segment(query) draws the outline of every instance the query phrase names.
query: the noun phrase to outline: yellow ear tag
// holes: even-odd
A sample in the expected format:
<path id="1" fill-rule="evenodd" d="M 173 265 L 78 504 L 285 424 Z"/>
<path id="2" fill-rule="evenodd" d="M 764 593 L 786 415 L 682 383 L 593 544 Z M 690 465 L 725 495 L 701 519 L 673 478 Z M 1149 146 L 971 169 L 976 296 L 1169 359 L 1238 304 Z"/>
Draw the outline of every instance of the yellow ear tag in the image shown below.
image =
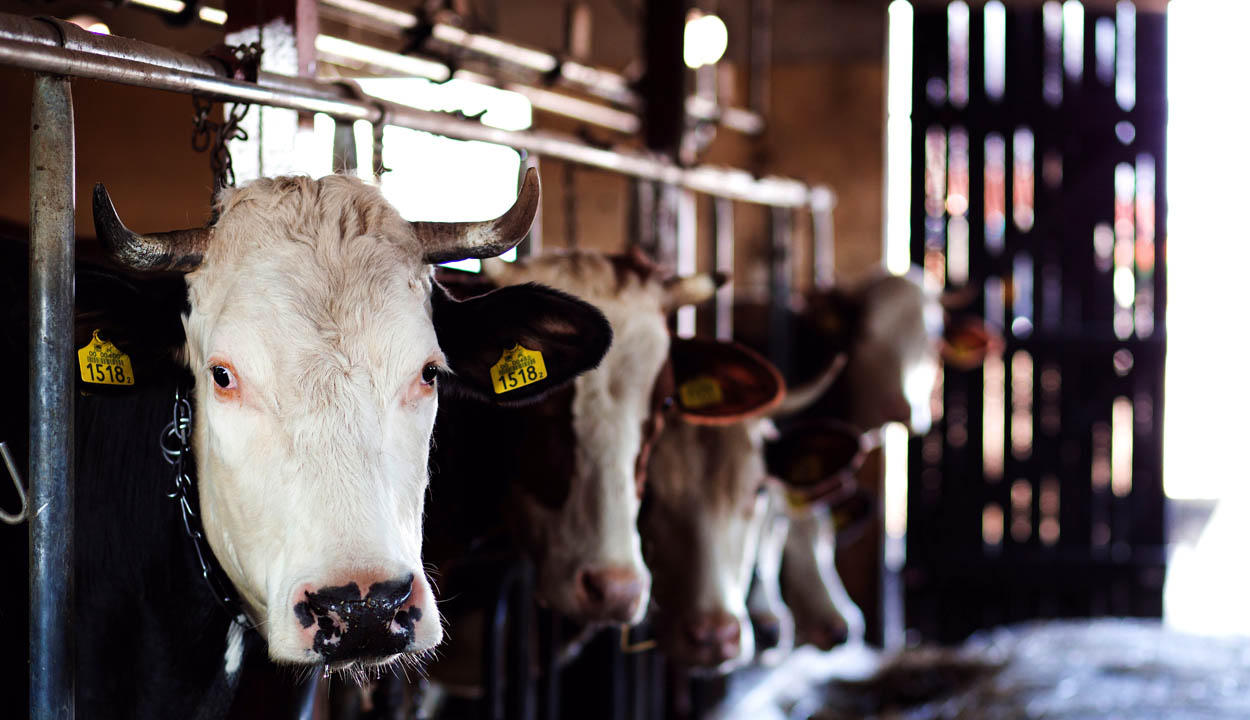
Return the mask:
<path id="1" fill-rule="evenodd" d="M 541 352 L 524 348 L 518 344 L 510 350 L 505 350 L 500 359 L 491 369 L 490 373 L 495 393 L 500 394 L 535 383 L 547 377 L 547 372 Z"/>
<path id="2" fill-rule="evenodd" d="M 101 340 L 98 329 L 93 332 L 92 340 L 78 351 L 81 378 L 85 383 L 122 386 L 133 386 L 135 382 L 131 359 L 111 342 Z"/>
<path id="3" fill-rule="evenodd" d="M 681 385 L 678 389 L 679 397 L 683 407 L 691 410 L 722 403 L 724 398 L 721 385 L 718 380 L 709 376 L 699 376 Z"/>

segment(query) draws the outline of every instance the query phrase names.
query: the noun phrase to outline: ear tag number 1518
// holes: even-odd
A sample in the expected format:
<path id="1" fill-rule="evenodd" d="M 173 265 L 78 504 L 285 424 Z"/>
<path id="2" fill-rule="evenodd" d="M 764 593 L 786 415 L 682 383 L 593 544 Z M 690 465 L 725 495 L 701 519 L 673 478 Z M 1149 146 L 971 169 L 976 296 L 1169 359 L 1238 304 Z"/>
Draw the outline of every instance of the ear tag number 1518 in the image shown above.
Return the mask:
<path id="1" fill-rule="evenodd" d="M 547 378 L 547 372 L 541 352 L 527 349 L 518 344 L 511 349 L 504 351 L 500 359 L 491 369 L 490 374 L 495 393 L 501 394 L 539 381 Z"/>
<path id="2" fill-rule="evenodd" d="M 94 330 L 92 340 L 78 351 L 81 378 L 86 383 L 123 386 L 131 386 L 136 384 L 130 357 L 112 343 L 101 339 L 98 330 Z"/>

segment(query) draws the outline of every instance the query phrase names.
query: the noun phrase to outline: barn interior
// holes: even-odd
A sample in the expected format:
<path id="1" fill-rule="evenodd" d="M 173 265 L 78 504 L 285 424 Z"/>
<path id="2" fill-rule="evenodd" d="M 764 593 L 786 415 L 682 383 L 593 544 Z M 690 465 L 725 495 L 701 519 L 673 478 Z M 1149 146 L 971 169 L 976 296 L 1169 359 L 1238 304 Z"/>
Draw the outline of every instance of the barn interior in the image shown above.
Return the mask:
<path id="1" fill-rule="evenodd" d="M 823 336 L 861 321 L 826 311 L 885 275 L 907 277 L 944 333 L 925 335 L 924 363 L 892 377 L 906 404 L 904 416 L 858 427 L 854 466 L 815 478 L 822 494 L 774 477 L 782 515 L 816 517 L 812 576 L 843 625 L 830 643 L 798 637 L 771 649 L 756 626 L 751 655 L 703 668 L 667 653 L 655 604 L 639 621 L 586 629 L 536 599 L 536 559 L 514 547 L 464 548 L 464 597 L 476 597 L 471 628 L 452 622 L 442 651 L 421 671 L 349 674 L 281 668 L 250 656 L 224 700 L 201 703 L 196 718 L 733 718 L 1250 717 L 1250 626 L 1244 603 L 1247 494 L 1236 432 L 1250 385 L 1234 368 L 1246 348 L 1229 313 L 1250 246 L 1234 215 L 1250 154 L 1238 77 L 1250 58 L 1237 35 L 1250 13 L 1238 0 L 11 0 L 0 3 L 0 96 L 8 99 L 0 157 L 11 176 L 0 188 L 5 327 L 0 537 L 6 577 L 0 717 L 66 718 L 75 715 L 75 634 L 95 632 L 91 618 L 75 615 L 75 540 L 73 403 L 128 391 L 80 376 L 78 353 L 93 337 L 74 316 L 75 263 L 108 266 L 90 199 L 101 181 L 128 227 L 143 232 L 214 223 L 219 190 L 268 176 L 348 174 L 375 185 L 406 221 L 465 222 L 497 217 L 512 205 L 528 169 L 537 168 L 543 194 L 533 225 L 505 262 L 565 253 L 644 254 L 669 274 L 731 277 L 703 304 L 678 307 L 667 319 L 673 339 L 737 340 L 758 350 L 794 394 L 828 372 Z M 805 421 L 848 420 L 837 401 L 817 402 Z M 79 269 L 79 321 L 99 293 Z M 778 569 L 751 558 L 757 585 L 777 582 Z M 439 661 L 469 664 L 472 681 L 438 672 Z M 462 273 L 483 274 L 485 259 L 451 263 Z M 802 475 L 800 446 L 777 462 Z M 869 358 L 866 387 L 891 372 Z M 764 554 L 760 529 L 745 546 Z M 799 426 L 777 417 L 772 433 Z"/>

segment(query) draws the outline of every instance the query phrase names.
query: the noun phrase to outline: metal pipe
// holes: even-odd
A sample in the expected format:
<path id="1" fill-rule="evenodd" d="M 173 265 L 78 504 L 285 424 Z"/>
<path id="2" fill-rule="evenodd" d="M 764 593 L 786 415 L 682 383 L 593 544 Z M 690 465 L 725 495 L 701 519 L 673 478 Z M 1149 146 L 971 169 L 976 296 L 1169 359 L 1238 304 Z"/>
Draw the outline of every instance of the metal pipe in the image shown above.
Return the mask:
<path id="1" fill-rule="evenodd" d="M 731 277 L 734 269 L 734 208 L 732 202 L 723 198 L 715 198 L 713 202 L 714 214 L 715 267 L 718 272 L 725 273 Z M 734 290 L 732 284 L 728 283 L 717 290 L 715 300 L 715 337 L 719 340 L 731 340 L 733 335 L 733 298 Z"/>
<path id="2" fill-rule="evenodd" d="M 322 112 L 338 118 L 390 124 L 466 140 L 476 140 L 523 149 L 537 154 L 745 202 L 782 207 L 805 207 L 810 203 L 809 188 L 800 182 L 779 178 L 753 179 L 749 173 L 706 166 L 683 168 L 659 157 L 638 152 L 614 151 L 592 147 L 568 135 L 540 131 L 516 132 L 487 127 L 472 121 L 369 98 L 361 100 L 347 97 L 347 88 L 314 81 L 283 78 L 284 87 L 278 87 L 272 75 L 263 74 L 258 84 L 236 81 L 165 66 L 158 61 L 172 51 L 164 50 L 150 62 L 133 59 L 146 56 L 137 49 L 147 44 L 124 41 L 136 54 L 132 57 L 105 54 L 94 49 L 69 50 L 13 37 L 15 29 L 46 26 L 40 21 L 0 13 L 0 28 L 9 32 L 0 38 L 0 64 L 21 67 L 42 73 L 75 76 L 176 92 L 199 94 L 225 101 L 253 103 L 311 112 Z M 94 42 L 107 49 L 116 38 L 99 35 Z"/>
<path id="3" fill-rule="evenodd" d="M 74 718 L 73 585 L 74 518 L 73 371 L 73 330 L 75 235 L 75 175 L 73 109 L 69 78 L 40 75 L 35 78 L 31 116 L 30 195 L 30 414 L 29 419 L 30 545 L 30 633 L 29 640 L 31 717 L 39 720 Z"/>
<path id="4" fill-rule="evenodd" d="M 631 82 L 622 74 L 560 57 L 545 51 L 523 46 L 486 35 L 471 33 L 450 24 L 435 23 L 430 31 L 429 42 L 445 45 L 447 50 L 459 57 L 470 55 L 503 69 L 521 73 L 531 80 L 538 79 L 584 93 L 634 111 L 641 107 L 641 101 Z M 418 26 L 420 19 L 414 14 L 363 0 L 321 0 L 320 6 L 329 16 L 346 23 L 361 25 L 377 33 L 400 37 Z M 691 98 L 685 110 L 693 119 L 714 122 L 744 134 L 759 135 L 764 129 L 763 117 L 750 109 L 708 106 Z"/>
<path id="5" fill-rule="evenodd" d="M 813 273 L 814 289 L 819 290 L 828 290 L 835 285 L 835 242 L 833 210 L 836 204 L 836 197 L 831 189 L 825 186 L 816 186 L 811 189 L 812 241 Z"/>
<path id="6" fill-rule="evenodd" d="M 792 369 L 792 339 L 790 311 L 791 294 L 793 286 L 793 254 L 792 250 L 793 210 L 774 207 L 771 211 L 770 236 L 771 255 L 770 259 L 769 316 L 769 357 L 785 376 L 789 376 Z"/>

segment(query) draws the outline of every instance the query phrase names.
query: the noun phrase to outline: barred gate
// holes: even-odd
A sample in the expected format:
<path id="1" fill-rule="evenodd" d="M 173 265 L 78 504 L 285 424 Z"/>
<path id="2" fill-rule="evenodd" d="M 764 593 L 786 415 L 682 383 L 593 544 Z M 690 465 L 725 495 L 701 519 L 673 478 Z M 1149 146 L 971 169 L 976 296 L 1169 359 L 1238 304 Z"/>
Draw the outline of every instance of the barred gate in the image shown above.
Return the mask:
<path id="1" fill-rule="evenodd" d="M 1052 0 L 1037 8 L 1005 8 L 999 1 L 971 8 L 964 2 L 915 10 L 910 254 L 931 286 L 976 290 L 971 308 L 1002 333 L 1005 351 L 972 371 L 947 368 L 943 377 L 941 422 L 910 445 L 907 546 L 904 580 L 907 627 L 929 640 L 956 642 L 978 628 L 1032 618 L 1116 615 L 1160 617 L 1165 564 L 1161 442 L 1165 337 L 1165 18 L 1121 1 L 1107 12 Z"/>

